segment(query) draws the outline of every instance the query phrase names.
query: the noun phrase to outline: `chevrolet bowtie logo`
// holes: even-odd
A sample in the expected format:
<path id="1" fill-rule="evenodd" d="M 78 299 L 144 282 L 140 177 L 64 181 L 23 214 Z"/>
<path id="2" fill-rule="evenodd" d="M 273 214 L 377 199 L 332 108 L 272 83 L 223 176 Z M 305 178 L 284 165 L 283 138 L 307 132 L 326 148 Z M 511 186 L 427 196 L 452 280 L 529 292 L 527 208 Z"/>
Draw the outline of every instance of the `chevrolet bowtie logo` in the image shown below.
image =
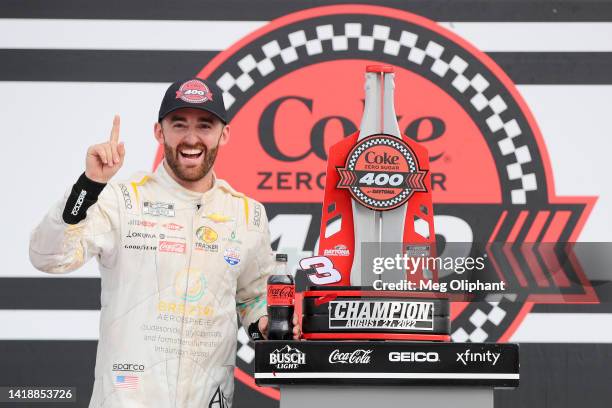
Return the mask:
<path id="1" fill-rule="evenodd" d="M 203 218 L 205 218 L 217 223 L 220 223 L 232 221 L 233 219 L 232 217 L 217 213 L 212 213 L 204 216 Z"/>

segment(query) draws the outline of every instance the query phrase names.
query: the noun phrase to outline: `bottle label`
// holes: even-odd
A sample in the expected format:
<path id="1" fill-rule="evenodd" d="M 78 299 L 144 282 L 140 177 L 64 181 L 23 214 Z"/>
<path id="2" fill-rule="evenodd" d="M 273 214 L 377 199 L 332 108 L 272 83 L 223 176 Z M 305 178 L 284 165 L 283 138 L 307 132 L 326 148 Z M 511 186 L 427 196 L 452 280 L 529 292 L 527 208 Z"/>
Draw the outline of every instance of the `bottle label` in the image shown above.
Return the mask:
<path id="1" fill-rule="evenodd" d="M 295 287 L 292 285 L 277 284 L 268 285 L 267 294 L 267 302 L 269 306 L 294 306 L 294 297 Z"/>

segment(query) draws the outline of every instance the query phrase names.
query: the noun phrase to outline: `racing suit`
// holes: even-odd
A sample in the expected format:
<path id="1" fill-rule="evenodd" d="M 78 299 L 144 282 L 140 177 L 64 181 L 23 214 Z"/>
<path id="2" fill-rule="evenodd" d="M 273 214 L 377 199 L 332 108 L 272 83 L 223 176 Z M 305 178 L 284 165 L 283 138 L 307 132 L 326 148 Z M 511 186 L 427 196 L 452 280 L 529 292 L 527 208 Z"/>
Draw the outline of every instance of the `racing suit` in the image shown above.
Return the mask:
<path id="1" fill-rule="evenodd" d="M 87 210 L 85 219 L 71 226 L 61 217 L 69 194 L 52 208 L 32 234 L 30 244 L 30 260 L 36 268 L 48 273 L 64 273 L 77 269 L 95 255 L 98 261 L 101 277 L 101 312 L 94 387 L 90 407 L 232 407 L 237 328 L 236 309 L 245 328 L 266 314 L 266 282 L 273 265 L 267 216 L 261 204 L 235 191 L 225 181 L 215 178 L 212 189 L 202 194 L 187 190 L 174 181 L 161 164 L 155 173 L 137 175 L 124 182 L 111 182 L 103 188 L 96 202 Z"/>

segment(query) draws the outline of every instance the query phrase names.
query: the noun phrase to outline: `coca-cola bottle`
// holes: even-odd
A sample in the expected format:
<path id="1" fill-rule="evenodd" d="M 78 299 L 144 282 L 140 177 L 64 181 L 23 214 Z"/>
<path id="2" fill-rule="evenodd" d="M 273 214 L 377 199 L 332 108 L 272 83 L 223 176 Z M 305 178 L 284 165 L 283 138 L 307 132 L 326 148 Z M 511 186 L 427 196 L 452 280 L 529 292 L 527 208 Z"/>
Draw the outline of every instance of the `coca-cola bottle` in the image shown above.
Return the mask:
<path id="1" fill-rule="evenodd" d="M 268 330 L 268 338 L 271 340 L 291 340 L 293 337 L 293 328 L 294 298 L 295 288 L 293 276 L 289 273 L 287 263 L 287 254 L 276 254 L 276 266 L 273 274 L 269 276 L 267 284 L 267 298 L 269 325 Z"/>

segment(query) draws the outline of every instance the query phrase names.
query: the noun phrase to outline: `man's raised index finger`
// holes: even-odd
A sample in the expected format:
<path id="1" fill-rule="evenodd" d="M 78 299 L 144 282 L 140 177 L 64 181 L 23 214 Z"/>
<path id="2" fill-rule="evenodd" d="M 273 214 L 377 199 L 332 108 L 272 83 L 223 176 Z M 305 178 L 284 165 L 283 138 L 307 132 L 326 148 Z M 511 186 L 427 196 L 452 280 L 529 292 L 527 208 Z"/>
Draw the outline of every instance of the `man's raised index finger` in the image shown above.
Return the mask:
<path id="1" fill-rule="evenodd" d="M 111 142 L 118 142 L 119 138 L 120 128 L 120 117 L 119 115 L 115 115 L 113 121 L 113 125 L 111 130 L 110 139 Z"/>

